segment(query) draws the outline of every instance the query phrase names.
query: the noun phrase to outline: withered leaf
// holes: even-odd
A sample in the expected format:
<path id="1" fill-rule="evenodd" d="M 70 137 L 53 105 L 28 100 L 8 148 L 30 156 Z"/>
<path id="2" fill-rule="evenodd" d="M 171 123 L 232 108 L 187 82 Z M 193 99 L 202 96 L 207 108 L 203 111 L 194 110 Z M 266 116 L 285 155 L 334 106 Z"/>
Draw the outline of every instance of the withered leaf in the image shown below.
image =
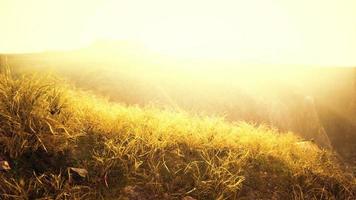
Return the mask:
<path id="1" fill-rule="evenodd" d="M 71 169 L 69 170 L 75 173 L 81 177 L 84 178 L 88 175 L 88 171 L 87 170 L 82 168 L 77 168 L 72 167 L 68 168 Z"/>

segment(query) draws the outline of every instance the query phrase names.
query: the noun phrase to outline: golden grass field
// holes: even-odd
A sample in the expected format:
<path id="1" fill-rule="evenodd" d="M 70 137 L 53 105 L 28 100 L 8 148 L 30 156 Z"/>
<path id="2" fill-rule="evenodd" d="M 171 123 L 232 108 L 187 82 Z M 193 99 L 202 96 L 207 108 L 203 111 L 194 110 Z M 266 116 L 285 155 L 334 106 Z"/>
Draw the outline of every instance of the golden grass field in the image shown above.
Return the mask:
<path id="1" fill-rule="evenodd" d="M 266 0 L 214 0 L 149 0 L 0 0 L 0 200 L 356 200 L 356 0 Z"/>
<path id="2" fill-rule="evenodd" d="M 110 102 L 93 94 L 77 89 L 58 78 L 51 76 L 37 76 L 33 75 L 13 76 L 9 70 L 3 70 L 0 77 L 0 159 L 2 164 L 0 174 L 0 199 L 159 199 L 220 199 L 356 199 L 356 178 L 340 164 L 334 154 L 298 137 L 291 132 L 285 133 L 268 126 L 251 124 L 244 122 L 227 122 L 224 118 L 195 115 L 179 110 L 156 108 L 152 106 L 128 106 Z"/>

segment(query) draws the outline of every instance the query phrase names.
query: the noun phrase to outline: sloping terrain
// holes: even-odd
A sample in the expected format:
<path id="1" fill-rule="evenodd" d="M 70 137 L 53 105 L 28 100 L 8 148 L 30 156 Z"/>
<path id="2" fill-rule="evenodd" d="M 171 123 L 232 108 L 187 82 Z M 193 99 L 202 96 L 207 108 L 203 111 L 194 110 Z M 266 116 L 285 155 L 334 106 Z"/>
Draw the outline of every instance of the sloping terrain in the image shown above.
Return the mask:
<path id="1" fill-rule="evenodd" d="M 152 107 L 125 106 L 108 102 L 101 98 L 78 90 L 53 77 L 23 76 L 15 79 L 8 70 L 0 74 L 0 199 L 186 199 L 355 199 L 356 195 L 355 178 L 341 167 L 331 153 L 320 149 L 312 143 L 301 139 L 291 133 L 281 133 L 270 127 L 252 125 L 243 122 L 230 123 L 221 118 L 191 115 L 181 111 L 163 110 Z"/>
<path id="2" fill-rule="evenodd" d="M 0 61 L 5 61 L 13 67 L 15 73 L 19 74 L 36 72 L 41 73 L 53 72 L 68 80 L 78 88 L 92 91 L 96 94 L 108 97 L 111 101 L 134 105 L 146 106 L 152 104 L 156 107 L 172 107 L 182 109 L 194 114 L 203 112 L 209 115 L 223 115 L 229 121 L 245 121 L 249 123 L 266 124 L 276 127 L 283 131 L 291 131 L 307 140 L 312 140 L 321 147 L 332 148 L 347 162 L 356 164 L 356 114 L 355 94 L 356 69 L 349 67 L 323 67 L 254 65 L 243 63 L 229 63 L 218 61 L 186 60 L 178 60 L 150 54 L 142 48 L 123 43 L 105 44 L 98 43 L 87 48 L 62 52 L 50 52 L 27 54 L 18 54 L 0 56 Z"/>

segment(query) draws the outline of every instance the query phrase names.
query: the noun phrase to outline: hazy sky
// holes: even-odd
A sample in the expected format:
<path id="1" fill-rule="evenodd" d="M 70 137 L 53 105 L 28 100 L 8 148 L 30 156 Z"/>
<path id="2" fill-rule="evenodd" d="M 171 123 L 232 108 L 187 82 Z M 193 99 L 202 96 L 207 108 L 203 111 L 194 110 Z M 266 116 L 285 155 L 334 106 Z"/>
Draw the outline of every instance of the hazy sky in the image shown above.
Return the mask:
<path id="1" fill-rule="evenodd" d="M 356 65 L 356 0 L 183 0 L 52 0 L 0 0 L 0 52 L 26 52 L 61 49 L 69 49 L 83 46 L 99 39 L 119 39 L 141 42 L 150 50 L 179 57 L 190 57 L 228 59 L 266 63 L 276 63 L 326 65 Z"/>

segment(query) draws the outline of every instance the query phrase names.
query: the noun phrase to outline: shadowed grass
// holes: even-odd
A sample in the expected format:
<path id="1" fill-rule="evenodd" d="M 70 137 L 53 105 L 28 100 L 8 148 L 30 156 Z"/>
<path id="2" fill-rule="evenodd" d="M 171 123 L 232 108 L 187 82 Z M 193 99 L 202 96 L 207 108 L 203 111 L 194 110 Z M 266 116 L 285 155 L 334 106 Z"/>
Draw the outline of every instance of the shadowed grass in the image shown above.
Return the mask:
<path id="1" fill-rule="evenodd" d="M 9 162 L 12 170 L 0 172 L 0 194 L 2 199 L 156 199 L 181 199 L 188 196 L 198 199 L 355 199 L 355 179 L 342 170 L 331 153 L 320 149 L 312 143 L 304 142 L 291 133 L 281 133 L 270 127 L 253 125 L 242 122 L 232 124 L 218 117 L 193 116 L 182 111 L 160 110 L 153 107 L 142 108 L 111 103 L 87 93 L 78 91 L 51 77 L 26 76 L 14 79 L 9 73 L 2 73 L 0 77 L 0 158 Z M 71 171 L 70 167 L 85 169 L 89 172 L 84 176 L 79 176 Z"/>

